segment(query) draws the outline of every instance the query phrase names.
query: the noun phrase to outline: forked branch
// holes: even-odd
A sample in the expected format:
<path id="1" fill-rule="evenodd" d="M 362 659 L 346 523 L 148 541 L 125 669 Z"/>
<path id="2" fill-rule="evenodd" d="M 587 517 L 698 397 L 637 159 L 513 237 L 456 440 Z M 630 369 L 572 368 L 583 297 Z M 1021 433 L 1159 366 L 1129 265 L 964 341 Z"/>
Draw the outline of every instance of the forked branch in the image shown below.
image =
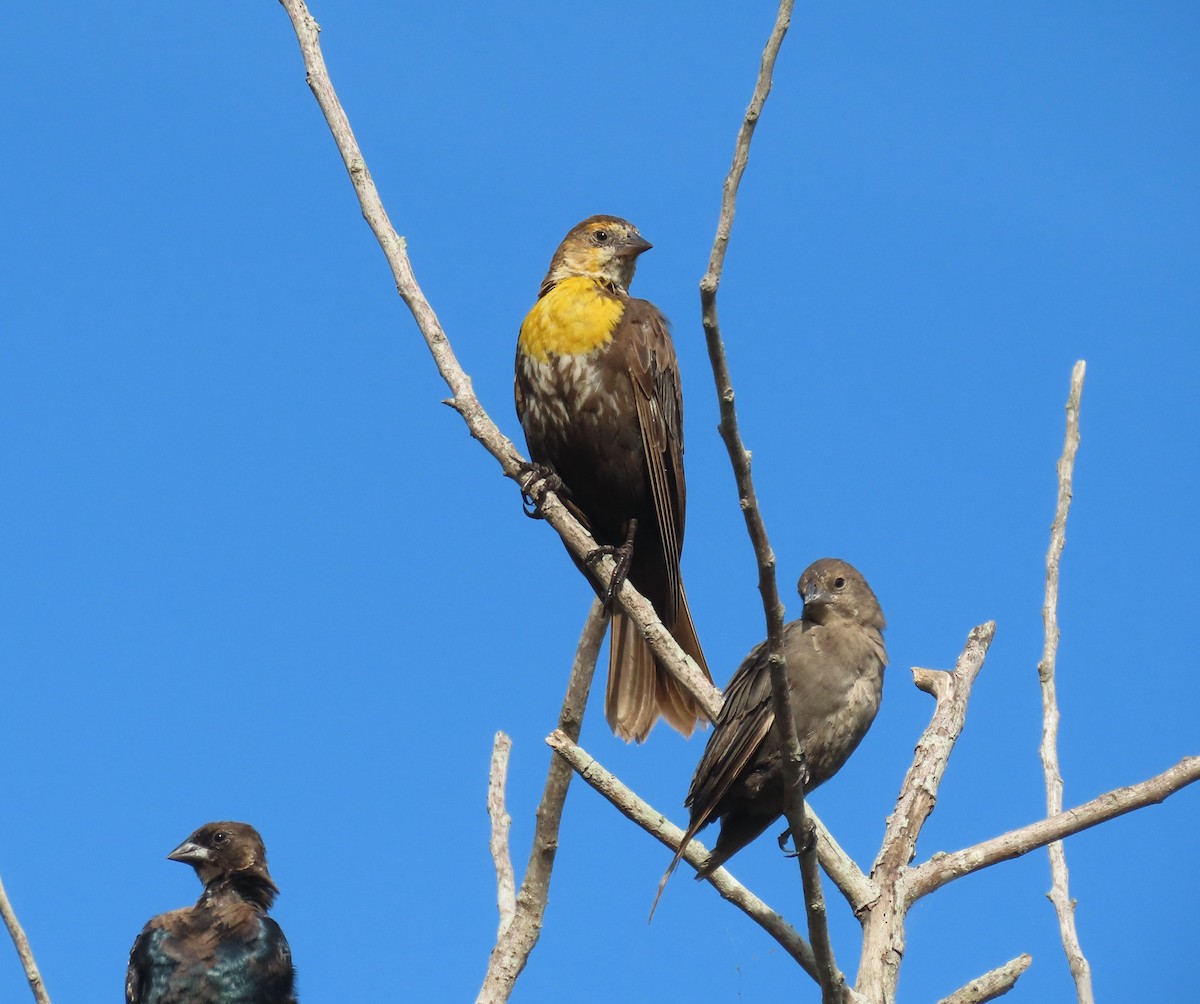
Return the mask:
<path id="1" fill-rule="evenodd" d="M 905 915 L 909 905 L 907 873 L 921 829 L 936 803 L 936 796 L 950 756 L 963 727 L 971 688 L 981 669 L 995 631 L 995 623 L 988 622 L 972 630 L 951 674 L 914 668 L 914 679 L 919 687 L 934 695 L 937 703 L 931 721 L 919 739 L 913 762 L 905 777 L 894 810 L 888 818 L 884 838 L 870 876 L 879 888 L 879 896 L 859 915 L 864 928 L 862 951 L 855 989 L 867 999 L 878 1004 L 893 1004 L 905 945 Z"/>
<path id="2" fill-rule="evenodd" d="M 529 861 L 508 923 L 504 923 L 504 891 L 500 891 L 501 927 L 476 1004 L 501 1004 L 509 999 L 515 984 L 540 936 L 541 925 L 548 899 L 550 881 L 558 845 L 559 827 L 572 772 L 569 766 L 552 754 L 542 798 L 539 805 Z M 586 620 L 573 663 L 559 718 L 559 730 L 575 739 L 579 736 L 598 653 L 603 640 L 608 619 L 599 600 L 594 600 Z"/>
<path id="3" fill-rule="evenodd" d="M 581 778 L 629 819 L 674 852 L 678 847 L 685 831 L 670 822 L 666 816 L 645 802 L 560 730 L 548 736 L 546 742 Z M 723 866 L 705 878 L 722 897 L 732 903 L 758 924 L 815 980 L 819 981 L 816 959 L 809 944 L 777 913 L 735 879 Z M 697 868 L 707 857 L 708 851 L 698 839 L 692 839 L 682 858 Z"/>
<path id="4" fill-rule="evenodd" d="M 1158 803 L 1200 779 L 1200 756 L 1189 756 L 1160 774 L 1136 784 L 1109 791 L 1088 802 L 1001 835 L 952 853 L 939 853 L 913 870 L 908 878 L 909 901 L 913 902 L 958 878 L 1002 861 L 1011 859 L 1132 811 Z"/>

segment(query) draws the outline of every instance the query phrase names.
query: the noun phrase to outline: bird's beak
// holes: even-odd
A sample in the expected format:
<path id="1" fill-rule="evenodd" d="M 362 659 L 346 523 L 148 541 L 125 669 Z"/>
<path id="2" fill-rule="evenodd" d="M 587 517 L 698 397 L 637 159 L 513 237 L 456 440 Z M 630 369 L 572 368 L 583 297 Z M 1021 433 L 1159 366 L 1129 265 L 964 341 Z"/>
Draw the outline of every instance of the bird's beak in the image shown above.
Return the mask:
<path id="1" fill-rule="evenodd" d="M 828 604 L 832 598 L 830 594 L 820 586 L 818 582 L 814 581 L 809 583 L 804 590 L 802 597 L 806 607 L 813 606 L 813 607 Z"/>
<path id="2" fill-rule="evenodd" d="M 194 865 L 208 860 L 211 856 L 209 849 L 188 840 L 179 845 L 179 846 L 166 856 L 170 860 Z"/>
<path id="3" fill-rule="evenodd" d="M 625 239 L 616 251 L 616 256 L 623 258 L 635 258 L 644 252 L 652 248 L 654 246 L 639 235 Z"/>

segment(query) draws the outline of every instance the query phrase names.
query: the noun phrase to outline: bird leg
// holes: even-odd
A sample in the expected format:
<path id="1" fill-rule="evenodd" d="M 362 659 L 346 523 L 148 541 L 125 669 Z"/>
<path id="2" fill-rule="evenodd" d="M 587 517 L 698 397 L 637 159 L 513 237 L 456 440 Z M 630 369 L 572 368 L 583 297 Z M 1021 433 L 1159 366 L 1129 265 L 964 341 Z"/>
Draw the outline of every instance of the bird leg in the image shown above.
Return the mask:
<path id="1" fill-rule="evenodd" d="M 520 485 L 523 510 L 526 516 L 533 519 L 544 519 L 540 502 L 533 497 L 531 490 L 534 486 L 540 483 L 542 491 L 558 492 L 563 486 L 562 480 L 554 470 L 552 466 L 531 461 L 522 465 Z"/>
<path id="2" fill-rule="evenodd" d="M 785 847 L 787 840 L 793 836 L 790 826 L 778 835 L 777 842 L 779 847 L 786 857 L 795 858 L 814 848 L 816 841 L 816 829 L 808 822 L 802 843 L 798 844 L 793 840 L 793 850 L 789 851 Z M 802 783 L 806 789 L 810 780 L 810 775 L 804 756 L 805 751 L 801 750 L 799 767 Z"/>
<path id="3" fill-rule="evenodd" d="M 605 556 L 612 556 L 617 565 L 602 598 L 605 612 L 611 615 L 616 596 L 629 573 L 633 555 L 634 540 L 638 523 L 637 518 L 629 520 L 626 540 L 621 546 L 601 545 L 592 550 L 585 559 L 589 565 L 593 565 Z"/>

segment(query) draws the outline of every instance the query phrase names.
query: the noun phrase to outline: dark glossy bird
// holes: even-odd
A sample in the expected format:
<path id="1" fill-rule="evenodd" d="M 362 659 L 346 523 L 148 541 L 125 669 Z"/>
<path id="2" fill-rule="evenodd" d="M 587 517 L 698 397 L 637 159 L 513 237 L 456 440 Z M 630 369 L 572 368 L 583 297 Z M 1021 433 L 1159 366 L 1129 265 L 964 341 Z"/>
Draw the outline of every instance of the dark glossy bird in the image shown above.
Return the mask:
<path id="1" fill-rule="evenodd" d="M 294 989 L 295 976 L 290 949 L 281 928 L 267 913 L 279 892 L 267 869 L 265 846 L 256 829 L 241 822 L 212 822 L 200 828 L 168 855 L 168 859 L 192 865 L 205 888 L 196 905 L 162 914 L 149 921 L 133 945 L 126 977 L 126 1004 L 296 1004 Z"/>
<path id="2" fill-rule="evenodd" d="M 886 655 L 882 633 L 886 625 L 878 600 L 862 575 L 846 561 L 827 558 L 813 563 L 801 576 L 798 588 L 804 603 L 802 617 L 784 626 L 783 648 L 791 694 L 791 707 L 807 771 L 806 794 L 828 780 L 842 767 L 871 727 L 880 706 Z M 784 794 L 779 736 L 772 704 L 766 642 L 762 642 L 748 655 L 732 677 L 710 739 L 697 767 L 685 803 L 691 810 L 690 822 L 679 850 L 663 878 L 664 883 L 678 862 L 688 842 L 705 826 L 719 817 L 722 828 L 713 851 L 696 875 L 703 879 L 775 822 L 783 813 Z"/>
<path id="3" fill-rule="evenodd" d="M 649 601 L 678 644 L 708 674 L 679 573 L 686 505 L 683 459 L 682 403 L 677 359 L 664 316 L 651 303 L 628 295 L 638 256 L 652 247 L 629 221 L 609 216 L 593 216 L 571 229 L 554 254 L 535 303 L 520 328 L 515 367 L 515 404 L 533 462 L 552 469 L 561 481 L 560 497 L 603 549 L 617 554 L 618 568 Z M 634 622 L 617 608 L 613 615 L 605 715 L 617 736 L 642 742 L 660 715 L 686 736 L 704 716 L 697 702 L 659 665 Z M 577 562 L 602 597 L 612 602 L 585 562 Z"/>

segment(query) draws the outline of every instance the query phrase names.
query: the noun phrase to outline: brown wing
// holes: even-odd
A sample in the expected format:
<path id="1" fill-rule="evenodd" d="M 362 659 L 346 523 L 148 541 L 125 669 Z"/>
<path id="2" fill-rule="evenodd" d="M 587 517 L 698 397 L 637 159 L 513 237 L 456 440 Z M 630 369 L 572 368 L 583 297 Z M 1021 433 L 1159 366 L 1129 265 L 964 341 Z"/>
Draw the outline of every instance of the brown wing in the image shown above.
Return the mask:
<path id="1" fill-rule="evenodd" d="M 696 770 L 684 804 L 692 809 L 692 823 L 689 829 L 696 832 L 714 818 L 714 814 L 728 790 L 742 775 L 769 733 L 774 721 L 766 642 L 754 648 L 734 673 L 727 688 L 723 706 Z M 785 627 L 785 644 L 791 628 L 790 624 Z"/>
<path id="2" fill-rule="evenodd" d="M 628 335 L 617 339 L 626 351 L 626 366 L 632 382 L 648 476 L 669 584 L 668 595 L 669 609 L 660 612 L 668 626 L 673 625 L 677 615 L 681 590 L 679 566 L 685 521 L 686 495 L 683 467 L 682 403 L 677 359 L 665 318 L 653 305 L 644 300 L 630 299 L 621 323 Z"/>
<path id="3" fill-rule="evenodd" d="M 711 680 L 684 592 L 679 567 L 685 523 L 686 493 L 683 465 L 682 401 L 677 359 L 665 317 L 645 300 L 629 299 L 614 339 L 614 350 L 621 352 L 621 363 L 630 380 L 656 533 L 638 536 L 642 548 L 657 535 L 661 551 L 649 578 L 644 563 L 629 578 L 652 599 L 664 623 L 680 646 Z M 704 716 L 699 704 L 666 670 L 656 666 L 639 632 L 630 648 L 642 647 L 638 660 L 642 671 L 634 674 L 634 666 L 615 674 L 610 670 L 610 691 L 606 709 L 615 732 L 643 739 L 659 713 L 686 737 Z M 649 708 L 643 718 L 622 713 L 621 706 L 635 703 Z M 646 560 L 648 552 L 635 549 L 635 566 Z M 613 617 L 615 639 L 620 617 Z M 653 686 L 653 695 L 644 693 L 647 685 Z"/>
<path id="4" fill-rule="evenodd" d="M 714 819 L 726 794 L 745 773 L 769 734 L 774 723 L 766 642 L 754 648 L 735 672 L 727 688 L 723 706 L 696 770 L 684 805 L 691 808 L 691 819 L 683 840 L 667 872 L 673 870 L 693 836 Z M 800 621 L 785 624 L 784 635 L 785 647 L 792 632 L 800 629 Z"/>

